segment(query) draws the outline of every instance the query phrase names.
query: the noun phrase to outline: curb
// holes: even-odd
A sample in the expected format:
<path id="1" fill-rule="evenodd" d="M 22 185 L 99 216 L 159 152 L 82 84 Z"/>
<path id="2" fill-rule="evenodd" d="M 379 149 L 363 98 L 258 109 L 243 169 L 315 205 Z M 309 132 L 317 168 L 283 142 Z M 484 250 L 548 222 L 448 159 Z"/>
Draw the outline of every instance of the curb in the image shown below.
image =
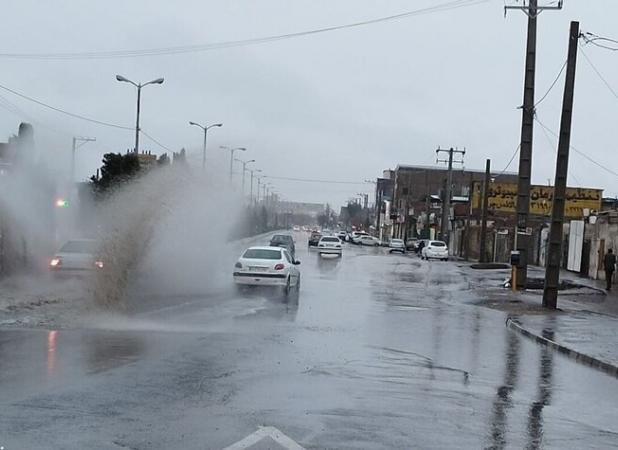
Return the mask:
<path id="1" fill-rule="evenodd" d="M 591 356 L 569 348 L 545 337 L 533 333 L 525 328 L 517 321 L 509 317 L 506 321 L 506 327 L 516 331 L 528 338 L 535 341 L 540 344 L 545 345 L 575 361 L 601 371 L 618 379 L 618 366 L 601 360 Z"/>

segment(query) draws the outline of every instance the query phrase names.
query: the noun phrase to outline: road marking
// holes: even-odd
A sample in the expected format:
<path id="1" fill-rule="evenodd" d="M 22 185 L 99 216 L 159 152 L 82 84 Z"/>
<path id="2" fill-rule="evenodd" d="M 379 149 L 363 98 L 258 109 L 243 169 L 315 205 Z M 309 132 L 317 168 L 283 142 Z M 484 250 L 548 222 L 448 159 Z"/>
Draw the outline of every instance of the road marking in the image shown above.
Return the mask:
<path id="1" fill-rule="evenodd" d="M 256 444 L 264 438 L 269 437 L 287 450 L 305 450 L 304 448 L 276 428 L 268 426 L 258 428 L 258 430 L 241 440 L 223 449 L 224 450 L 244 450 Z"/>

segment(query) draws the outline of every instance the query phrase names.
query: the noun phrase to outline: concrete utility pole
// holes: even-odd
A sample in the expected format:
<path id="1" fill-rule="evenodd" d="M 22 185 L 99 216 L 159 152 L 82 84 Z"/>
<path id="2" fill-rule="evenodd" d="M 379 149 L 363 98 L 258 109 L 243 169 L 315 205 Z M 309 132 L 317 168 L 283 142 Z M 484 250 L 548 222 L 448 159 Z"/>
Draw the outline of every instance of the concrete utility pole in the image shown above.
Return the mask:
<path id="1" fill-rule="evenodd" d="M 563 104 L 559 139 L 551 222 L 547 263 L 543 299 L 543 306 L 547 308 L 556 309 L 559 281 L 559 276 L 562 248 L 562 236 L 565 206 L 571 130 L 573 109 L 574 91 L 579 33 L 579 22 L 571 22 Z"/>
<path id="2" fill-rule="evenodd" d="M 452 149 L 446 150 L 439 148 L 436 151 L 437 157 L 441 152 L 449 154 L 448 160 L 443 160 L 437 159 L 436 162 L 444 162 L 448 164 L 447 181 L 446 180 L 445 192 L 442 204 L 441 238 L 444 241 L 448 243 L 448 227 L 450 208 L 452 193 L 452 167 L 454 162 L 457 163 L 463 164 L 463 159 L 458 161 L 453 161 L 453 154 L 457 153 L 465 156 L 465 150 Z"/>
<path id="3" fill-rule="evenodd" d="M 258 173 L 263 171 L 260 169 L 253 169 L 255 170 L 250 170 L 251 175 L 250 184 L 250 203 L 253 203 L 253 196 L 254 172 L 256 172 Z M 259 192 L 258 195 L 259 197 Z"/>
<path id="4" fill-rule="evenodd" d="M 80 147 L 86 143 L 96 141 L 96 138 L 92 137 L 85 137 L 75 136 L 72 140 L 72 152 L 71 156 L 70 177 L 70 183 L 73 183 L 75 180 L 75 167 L 76 149 Z"/>
<path id="5" fill-rule="evenodd" d="M 487 223 L 487 218 L 489 198 L 489 187 L 491 175 L 490 172 L 491 159 L 486 159 L 486 165 L 485 176 L 482 193 L 482 198 L 481 225 L 479 258 L 479 262 L 483 263 L 487 263 L 486 252 L 486 245 Z"/>
<path id="6" fill-rule="evenodd" d="M 520 254 L 520 264 L 517 269 L 517 287 L 524 287 L 526 283 L 529 241 L 527 231 L 530 200 L 531 172 L 535 99 L 536 42 L 537 38 L 537 17 L 543 10 L 558 10 L 562 8 L 562 1 L 560 0 L 556 6 L 538 6 L 538 0 L 529 0 L 528 4 L 514 6 L 505 6 L 505 15 L 508 10 L 514 9 L 524 11 L 528 16 L 528 22 L 526 56 L 524 94 L 522 112 L 519 169 L 517 204 L 517 220 L 515 234 L 515 245 Z"/>

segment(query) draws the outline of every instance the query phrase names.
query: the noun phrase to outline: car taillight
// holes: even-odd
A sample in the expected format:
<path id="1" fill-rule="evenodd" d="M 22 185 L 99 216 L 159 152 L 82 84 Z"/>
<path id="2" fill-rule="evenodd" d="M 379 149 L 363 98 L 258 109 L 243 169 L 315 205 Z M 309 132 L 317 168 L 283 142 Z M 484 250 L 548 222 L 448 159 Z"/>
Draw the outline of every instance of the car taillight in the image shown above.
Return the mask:
<path id="1" fill-rule="evenodd" d="M 95 261 L 95 265 L 96 267 L 102 269 L 104 265 L 102 261 Z"/>
<path id="2" fill-rule="evenodd" d="M 239 262 L 238 262 L 235 264 L 235 268 L 240 268 L 238 269 L 242 268 L 242 264 Z"/>
<path id="3" fill-rule="evenodd" d="M 53 267 L 59 267 L 61 264 L 61 259 L 59 258 L 53 258 L 50 262 L 50 266 Z"/>
<path id="4" fill-rule="evenodd" d="M 284 264 L 279 263 L 274 266 L 274 270 L 283 270 L 284 268 Z"/>

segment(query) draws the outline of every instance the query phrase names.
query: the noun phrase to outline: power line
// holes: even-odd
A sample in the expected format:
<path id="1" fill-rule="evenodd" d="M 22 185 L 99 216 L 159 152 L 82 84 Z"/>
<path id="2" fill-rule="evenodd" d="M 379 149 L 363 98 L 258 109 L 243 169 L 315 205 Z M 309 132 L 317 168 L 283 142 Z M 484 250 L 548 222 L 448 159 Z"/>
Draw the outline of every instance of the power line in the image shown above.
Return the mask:
<path id="1" fill-rule="evenodd" d="M 570 145 L 570 148 L 577 153 L 595 165 L 613 175 L 618 177 L 618 173 L 608 168 L 604 165 L 596 161 L 592 158 L 583 152 L 577 149 L 572 145 Z M 543 128 L 548 132 L 554 136 L 554 137 L 559 138 L 559 135 L 546 126 L 536 117 L 535 118 L 536 122 Z"/>
<path id="2" fill-rule="evenodd" d="M 618 94 L 612 87 L 606 79 L 600 72 L 592 62 L 585 52 L 582 46 L 580 44 L 579 48 L 582 54 L 587 62 L 596 74 L 615 97 L 618 99 Z"/>
<path id="3" fill-rule="evenodd" d="M 542 103 L 552 90 L 558 81 L 563 72 L 567 65 L 567 61 L 565 59 L 565 61 L 556 77 L 552 83 L 551 84 L 549 88 L 539 101 L 538 100 L 534 106 L 535 108 L 540 104 Z"/>
<path id="4" fill-rule="evenodd" d="M 102 59 L 125 58 L 168 55 L 199 52 L 260 44 L 301 37 L 370 25 L 385 22 L 405 19 L 411 17 L 453 10 L 460 8 L 473 6 L 488 2 L 493 0 L 455 0 L 424 8 L 409 11 L 402 13 L 352 23 L 321 28 L 292 33 L 240 40 L 216 42 L 215 43 L 134 50 L 123 50 L 88 52 L 38 53 L 0 53 L 0 58 L 23 59 L 57 60 Z"/>
<path id="5" fill-rule="evenodd" d="M 497 178 L 503 175 L 504 175 L 510 166 L 520 150 L 521 144 L 519 144 L 509 161 L 507 165 L 505 167 L 495 178 Z"/>
<path id="6" fill-rule="evenodd" d="M 172 153 L 174 153 L 174 151 L 168 147 L 164 145 L 140 128 L 140 133 L 141 133 L 147 138 L 154 143 L 163 149 Z"/>
<path id="7" fill-rule="evenodd" d="M 557 154 L 557 148 L 556 148 L 554 143 L 550 137 L 547 130 L 546 131 L 545 127 L 541 127 L 541 130 L 546 138 L 547 141 L 549 145 L 556 154 Z M 581 186 L 582 184 L 577 177 L 572 169 L 571 169 L 569 173 L 570 176 L 572 176 L 576 183 Z"/>
<path id="8" fill-rule="evenodd" d="M 74 113 L 66 111 L 62 109 L 55 107 L 33 98 L 21 93 L 0 84 L 0 89 L 7 91 L 17 96 L 32 102 L 44 107 L 68 116 L 101 125 L 120 129 L 131 130 L 135 129 L 131 127 L 127 127 L 98 120 L 94 119 Z"/>
<path id="9" fill-rule="evenodd" d="M 599 36 L 593 33 L 587 32 L 579 34 L 586 44 L 591 44 L 601 48 L 613 51 L 618 51 L 618 40 L 613 39 Z M 601 42 L 608 42 L 616 45 L 616 47 L 598 43 Z"/>
<path id="10" fill-rule="evenodd" d="M 367 184 L 364 181 L 360 182 L 348 181 L 334 180 L 312 179 L 288 177 L 266 176 L 266 175 L 262 178 L 270 179 L 279 180 L 300 182 L 315 183 L 339 184 L 358 185 L 363 185 Z"/>

